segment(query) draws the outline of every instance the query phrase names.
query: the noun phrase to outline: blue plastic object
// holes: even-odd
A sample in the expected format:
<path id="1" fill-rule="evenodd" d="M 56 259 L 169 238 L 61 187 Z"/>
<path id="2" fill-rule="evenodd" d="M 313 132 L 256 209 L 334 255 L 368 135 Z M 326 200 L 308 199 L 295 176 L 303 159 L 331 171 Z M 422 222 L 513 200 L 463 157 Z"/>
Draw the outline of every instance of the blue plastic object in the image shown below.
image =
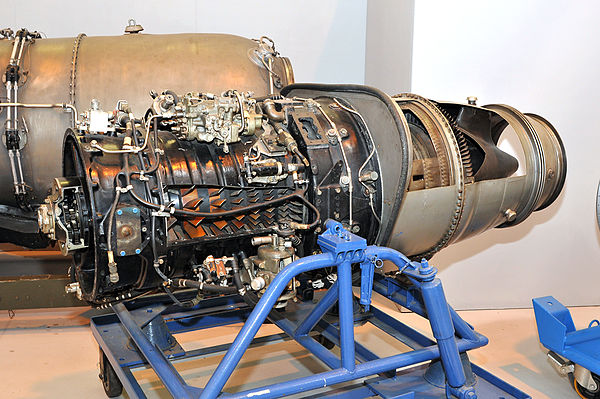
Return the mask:
<path id="1" fill-rule="evenodd" d="M 472 369 L 478 377 L 474 386 L 467 386 L 460 353 L 485 345 L 488 341 L 457 315 L 447 304 L 441 282 L 436 276 L 436 269 L 426 262 L 412 262 L 399 252 L 385 247 L 367 246 L 364 239 L 347 231 L 337 222 L 327 221 L 327 229 L 317 240 L 324 253 L 303 258 L 289 264 L 275 277 L 254 307 L 247 306 L 238 295 L 207 299 L 192 309 L 176 308 L 141 300 L 113 305 L 114 314 L 95 317 L 91 323 L 93 333 L 131 398 L 145 398 L 130 369 L 146 365 L 153 368 L 171 395 L 177 398 L 277 398 L 379 375 L 360 384 L 350 384 L 331 393 L 319 394 L 323 398 L 365 398 L 377 395 L 383 399 L 434 398 L 530 398 L 528 396 L 473 365 Z M 289 339 L 293 339 L 314 355 L 331 370 L 241 392 L 227 393 L 222 390 L 244 354 L 253 344 L 275 342 L 286 338 L 282 335 L 255 338 L 256 333 L 267 318 L 279 327 Z M 148 335 L 146 331 L 163 332 L 163 328 L 142 329 L 151 324 L 154 316 L 165 320 L 170 334 L 245 321 L 243 326 L 232 344 L 186 352 L 178 345 L 173 337 L 166 339 Z M 284 313 L 272 308 L 291 280 L 298 274 L 325 267 L 337 267 L 338 279 L 317 303 L 289 303 Z M 204 388 L 194 387 L 187 384 L 171 364 L 170 359 L 184 359 L 224 352 L 224 356 Z M 353 339 L 356 321 L 367 322 L 414 350 L 381 357 Z M 372 290 L 392 301 L 429 319 L 436 342 L 431 340 L 371 305 Z M 423 379 L 427 361 L 441 361 L 446 382 L 445 388 L 437 388 Z M 374 273 L 374 268 L 384 260 L 393 262 L 413 283 L 406 286 L 394 278 Z M 361 264 L 361 302 L 364 307 L 358 314 L 353 308 L 354 296 L 352 289 L 352 264 Z M 339 347 L 339 356 L 326 348 L 314 337 L 317 332 Z M 339 318 L 334 323 L 323 317 L 338 302 Z M 174 345 L 164 349 L 165 341 Z"/>
<path id="2" fill-rule="evenodd" d="M 600 376 L 600 325 L 591 322 L 588 328 L 576 330 L 569 310 L 552 296 L 547 296 L 533 299 L 533 304 L 540 341 L 544 347 Z"/>

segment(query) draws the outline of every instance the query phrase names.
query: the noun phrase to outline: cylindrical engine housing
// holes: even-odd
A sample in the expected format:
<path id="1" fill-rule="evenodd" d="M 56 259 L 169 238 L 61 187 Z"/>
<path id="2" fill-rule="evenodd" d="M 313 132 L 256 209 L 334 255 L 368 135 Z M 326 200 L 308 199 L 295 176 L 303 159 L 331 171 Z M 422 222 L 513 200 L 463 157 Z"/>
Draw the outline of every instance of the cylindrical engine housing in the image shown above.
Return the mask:
<path id="1" fill-rule="evenodd" d="M 289 60 L 283 57 L 269 56 L 275 76 L 273 84 L 267 66 L 261 60 L 268 50 L 268 43 L 225 34 L 185 34 L 151 35 L 138 33 L 106 37 L 88 37 L 83 34 L 76 38 L 38 39 L 26 43 L 22 54 L 18 85 L 18 102 L 28 104 L 71 104 L 81 111 L 88 109 L 93 98 L 98 100 L 101 106 L 112 106 L 119 100 L 127 100 L 135 115 L 143 115 L 147 108 L 150 90 L 161 91 L 167 89 L 183 92 L 192 88 L 218 94 L 227 89 L 234 87 L 241 91 L 251 91 L 257 96 L 269 95 L 271 87 L 276 94 L 282 86 L 293 83 L 293 74 Z M 61 163 L 62 139 L 66 128 L 72 126 L 73 117 L 70 112 L 58 109 L 18 108 L 18 121 L 20 130 L 27 129 L 21 140 L 21 153 L 24 181 L 29 188 L 28 203 L 40 204 L 48 193 L 53 178 L 62 174 Z M 0 206 L 18 208 L 13 190 L 7 189 L 14 183 L 10 172 L 0 174 L 0 186 L 8 188 L 0 192 Z M 14 40 L 0 40 L 0 64 L 3 68 L 10 63 Z M 9 158 L 5 151 L 0 151 L 0 169 L 10 171 Z M 0 107 L 0 126 L 6 126 L 7 108 Z M 26 217 L 27 213 L 14 209 L 8 213 Z M 5 87 L 1 86 L 0 97 L 6 98 Z"/>

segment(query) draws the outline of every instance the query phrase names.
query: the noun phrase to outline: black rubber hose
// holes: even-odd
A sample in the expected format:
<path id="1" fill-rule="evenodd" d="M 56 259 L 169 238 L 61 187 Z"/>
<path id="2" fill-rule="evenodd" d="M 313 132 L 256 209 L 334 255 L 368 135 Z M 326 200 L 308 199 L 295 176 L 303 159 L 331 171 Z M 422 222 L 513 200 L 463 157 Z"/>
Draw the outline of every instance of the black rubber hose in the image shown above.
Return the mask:
<path id="1" fill-rule="evenodd" d="M 240 293 L 245 291 L 245 288 L 241 280 L 239 264 L 236 256 L 232 254 L 231 267 L 232 265 L 233 276 L 233 280 L 235 285 L 237 289 Z"/>
<path id="2" fill-rule="evenodd" d="M 114 216 L 115 212 L 120 196 L 120 191 L 116 191 L 115 196 L 108 215 L 107 241 L 107 247 L 108 251 L 112 251 L 112 233 L 114 221 Z"/>
<path id="3" fill-rule="evenodd" d="M 238 251 L 238 255 L 241 260 L 242 264 L 246 270 L 251 280 L 254 276 L 255 277 L 252 272 L 252 263 L 250 259 L 247 256 L 244 251 L 240 251 L 239 253 Z"/>
<path id="4" fill-rule="evenodd" d="M 212 277 L 207 269 L 201 266 L 200 271 L 203 277 L 203 281 L 205 282 L 212 283 Z"/>
<path id="5" fill-rule="evenodd" d="M 172 280 L 174 286 L 180 287 L 191 288 L 195 288 L 206 294 L 234 294 L 238 292 L 238 290 L 236 287 L 232 287 L 220 286 L 212 284 L 205 284 L 201 282 L 187 279 L 176 278 Z"/>

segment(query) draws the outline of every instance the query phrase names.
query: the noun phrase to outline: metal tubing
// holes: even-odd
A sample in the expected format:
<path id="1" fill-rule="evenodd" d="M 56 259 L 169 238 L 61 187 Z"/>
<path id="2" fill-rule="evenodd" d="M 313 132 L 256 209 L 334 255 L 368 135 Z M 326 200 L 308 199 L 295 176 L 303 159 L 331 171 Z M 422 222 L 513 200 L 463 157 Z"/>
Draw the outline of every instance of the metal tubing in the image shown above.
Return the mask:
<path id="1" fill-rule="evenodd" d="M 411 261 L 405 255 L 398 251 L 387 247 L 383 247 L 372 245 L 365 250 L 365 254 L 366 258 L 378 258 L 382 260 L 386 260 L 390 261 L 396 265 L 400 269 Z"/>
<path id="2" fill-rule="evenodd" d="M 354 373 L 344 369 L 339 369 L 321 373 L 281 383 L 261 387 L 257 389 L 240 392 L 233 394 L 224 394 L 221 398 L 234 399 L 241 399 L 251 397 L 259 397 L 262 399 L 268 399 L 282 397 L 297 393 L 329 386 L 340 383 L 381 373 L 403 367 L 439 358 L 440 354 L 437 345 L 376 360 L 356 365 Z M 459 340 L 457 343 L 458 351 L 463 352 L 481 346 L 482 342 L 476 341 Z"/>
<path id="3" fill-rule="evenodd" d="M 367 256 L 376 256 L 381 259 L 391 261 L 397 266 L 404 265 L 410 262 L 408 258 L 400 252 L 390 248 L 374 246 L 368 246 L 365 252 Z M 374 290 L 386 296 L 390 299 L 399 304 L 424 317 L 427 317 L 425 310 L 422 306 L 418 306 L 413 303 L 409 304 L 407 298 L 397 293 L 395 293 L 389 296 L 384 293 L 385 291 L 383 286 L 377 282 L 374 282 Z M 474 340 L 478 339 L 473 330 L 450 306 L 448 306 L 454 326 L 461 337 L 464 338 Z"/>
<path id="4" fill-rule="evenodd" d="M 340 346 L 340 338 L 339 330 L 331 324 L 323 321 L 319 323 L 319 327 L 323 327 L 323 331 L 321 333 L 323 336 L 335 344 L 335 345 Z M 354 343 L 357 360 L 364 362 L 379 359 L 379 356 L 376 355 L 364 346 L 357 342 Z"/>
<path id="5" fill-rule="evenodd" d="M 283 291 L 291 279 L 298 274 L 325 267 L 331 266 L 335 264 L 335 257 L 330 252 L 306 257 L 293 262 L 284 268 L 274 279 L 268 287 L 237 336 L 217 368 L 214 372 L 203 391 L 200 398 L 205 399 L 212 399 L 217 397 L 248 347 Z"/>
<path id="6" fill-rule="evenodd" d="M 338 277 L 339 305 L 340 343 L 342 367 L 350 371 L 354 371 L 356 362 L 355 358 L 354 333 L 353 300 L 351 262 L 345 261 L 338 266 L 337 271 Z"/>
<path id="7" fill-rule="evenodd" d="M 293 392 L 300 392 L 383 372 L 420 362 L 434 359 L 441 355 L 447 361 L 443 364 L 453 366 L 451 353 L 455 353 L 458 358 L 459 350 L 464 351 L 481 345 L 481 341 L 461 340 L 456 343 L 449 309 L 446 303 L 439 280 L 425 284 L 424 295 L 429 314 L 433 314 L 432 328 L 440 345 L 421 349 L 411 352 L 372 361 L 356 365 L 355 360 L 351 273 L 351 264 L 346 261 L 338 266 L 338 278 L 337 289 L 339 297 L 340 315 L 340 340 L 342 355 L 342 368 L 312 376 L 262 388 L 253 394 L 264 398 L 284 396 Z M 220 395 L 225 384 L 288 283 L 297 274 L 329 266 L 335 265 L 335 255 L 330 252 L 303 258 L 292 263 L 282 270 L 268 287 L 200 395 L 201 399 L 213 399 Z M 298 337 L 301 344 L 315 354 L 331 367 L 335 367 L 333 356 L 311 338 L 303 336 L 300 332 L 309 331 L 335 299 L 334 291 L 330 290 L 323 299 L 296 330 L 291 322 L 282 319 L 276 323 L 291 335 Z M 393 261 L 397 265 L 405 265 L 409 260 L 398 252 L 385 248 L 369 247 L 367 252 L 380 258 Z M 448 373 L 448 379 L 453 387 L 460 387 L 460 372 L 463 379 L 462 364 L 458 361 L 458 372 Z M 248 397 L 243 393 L 223 396 L 227 397 Z M 441 309 L 442 313 L 436 317 Z"/>
<path id="8" fill-rule="evenodd" d="M 172 396 L 176 398 L 190 398 L 187 386 L 173 366 L 165 357 L 161 350 L 151 343 L 143 332 L 136 323 L 123 303 L 113 304 L 112 307 L 130 336 L 140 350 L 140 352 L 146 359 L 163 383 Z"/>
<path id="9" fill-rule="evenodd" d="M 333 285 L 329 288 L 327 292 L 316 305 L 300 324 L 297 328 L 294 334 L 294 338 L 308 334 L 315 326 L 327 311 L 334 305 L 338 298 L 338 281 L 336 280 Z"/>
<path id="10" fill-rule="evenodd" d="M 9 107 L 9 109 L 14 109 L 16 112 L 16 108 L 26 108 L 43 109 L 58 108 L 65 109 L 69 109 L 73 116 L 73 120 L 72 127 L 75 128 L 76 124 L 77 116 L 78 116 L 76 107 L 74 105 L 66 103 L 46 104 L 28 104 L 16 102 L 16 92 L 14 98 L 9 98 L 9 102 L 4 103 L 0 103 L 0 107 Z"/>
<path id="11" fill-rule="evenodd" d="M 456 343 L 455 332 L 450 313 L 440 280 L 436 278 L 435 280 L 423 282 L 421 286 L 421 291 L 426 307 L 433 334 L 436 339 L 440 351 L 440 355 L 448 383 L 453 388 L 460 388 L 466 383 L 466 379 L 460 358 L 460 355 Z"/>
<path id="12" fill-rule="evenodd" d="M 281 319 L 279 320 L 274 320 L 274 322 L 277 326 L 294 339 L 313 354 L 330 368 L 332 369 L 336 369 L 340 367 L 340 359 L 313 338 L 306 335 L 296 337 L 294 335 L 295 325 L 287 319 Z"/>
<path id="13" fill-rule="evenodd" d="M 394 302 L 402 306 L 423 317 L 427 318 L 427 315 L 423 305 L 417 302 L 409 302 L 406 295 L 401 292 L 397 291 L 391 294 L 388 294 L 385 286 L 381 281 L 374 281 L 373 287 L 374 291 L 384 296 Z M 467 323 L 449 306 L 449 308 L 454 326 L 459 337 L 471 340 L 478 340 L 479 338 L 469 324 Z"/>
<path id="14" fill-rule="evenodd" d="M 478 339 L 476 334 L 472 327 L 460 317 L 452 307 L 448 305 L 454 327 L 458 336 L 465 339 L 474 340 Z"/>
<path id="15" fill-rule="evenodd" d="M 430 273 L 423 275 L 432 280 L 417 283 L 423 298 L 424 306 L 415 302 L 416 306 L 428 314 L 433 332 L 438 344 L 420 348 L 412 351 L 380 359 L 368 352 L 357 349 L 354 339 L 354 323 L 351 263 L 334 251 L 302 258 L 285 267 L 273 280 L 251 313 L 204 389 L 200 391 L 187 385 L 159 349 L 151 344 L 123 304 L 113 305 L 115 313 L 150 365 L 174 397 L 189 397 L 199 395 L 200 399 L 261 397 L 266 398 L 282 397 L 395 370 L 399 368 L 435 359 L 441 359 L 446 373 L 448 391 L 461 398 L 475 397 L 473 389 L 464 387 L 465 378 L 459 353 L 485 345 L 488 339 L 471 331 L 472 339 L 455 339 L 453 317 L 460 319 L 447 305 L 441 283 Z M 223 388 L 258 331 L 287 285 L 296 275 L 329 266 L 337 266 L 338 280 L 309 314 L 298 326 L 288 319 L 272 317 L 275 324 L 330 367 L 331 371 L 233 394 L 222 393 Z M 339 324 L 340 330 L 338 343 L 341 349 L 341 360 L 307 334 L 319 321 L 325 312 L 335 303 L 336 298 L 339 302 L 340 313 Z M 364 254 L 396 262 L 400 268 L 406 264 L 405 257 L 396 251 L 385 248 L 368 247 Z M 356 356 L 365 358 L 362 363 L 356 364 Z M 470 327 L 463 321 L 462 327 Z M 328 328 L 325 333 L 333 332 Z"/>

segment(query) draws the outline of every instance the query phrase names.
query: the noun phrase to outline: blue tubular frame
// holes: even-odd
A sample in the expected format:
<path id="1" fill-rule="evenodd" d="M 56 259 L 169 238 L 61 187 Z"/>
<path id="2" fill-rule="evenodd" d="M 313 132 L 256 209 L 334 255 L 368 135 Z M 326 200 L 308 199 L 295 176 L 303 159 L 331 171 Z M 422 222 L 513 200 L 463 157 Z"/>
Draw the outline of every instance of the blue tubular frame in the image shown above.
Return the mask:
<path id="1" fill-rule="evenodd" d="M 201 315 L 210 319 L 207 323 L 187 321 L 197 328 L 208 328 L 212 325 L 221 325 L 246 319 L 244 324 L 232 344 L 196 351 L 203 354 L 227 351 L 206 385 L 203 389 L 187 385 L 162 352 L 155 347 L 137 324 L 124 303 L 112 306 L 121 323 L 145 359 L 130 364 L 135 365 L 150 364 L 170 393 L 177 398 L 193 397 L 203 399 L 228 398 L 278 398 L 379 374 L 387 376 L 385 381 L 397 382 L 396 369 L 438 359 L 443 363 L 447 383 L 444 397 L 477 398 L 474 387 L 465 386 L 466 378 L 459 354 L 487 344 L 487 338 L 477 333 L 448 306 L 440 280 L 436 278 L 437 270 L 424 261 L 420 263 L 412 262 L 399 252 L 388 248 L 367 245 L 365 240 L 348 232 L 337 222 L 327 221 L 327 231 L 317 239 L 324 253 L 302 258 L 286 266 L 273 280 L 249 314 L 243 306 L 236 309 L 231 298 L 229 307 L 221 305 L 220 310 L 227 309 L 233 313 L 222 321 L 209 314 Z M 254 338 L 267 317 L 271 319 L 278 327 L 327 365 L 330 371 L 237 393 L 223 393 L 223 389 L 244 354 L 253 343 L 276 340 L 272 337 Z M 297 305 L 308 307 L 299 321 L 276 315 L 273 308 L 290 281 L 297 275 L 326 267 L 336 267 L 338 279 L 316 305 Z M 386 333 L 412 347 L 413 351 L 380 358 L 354 340 L 355 313 L 352 286 L 352 266 L 360 262 L 362 276 L 360 302 L 370 313 L 360 316 Z M 377 292 L 412 311 L 428 318 L 437 344 L 371 305 L 371 291 Z M 109 330 L 91 320 L 94 334 L 132 397 L 144 397 L 133 383 L 131 372 L 117 358 L 106 337 Z M 373 273 L 373 268 L 381 265 L 384 260 L 393 262 L 413 283 L 411 287 L 404 287 L 395 279 Z M 385 398 L 408 398 L 413 396 L 384 395 L 377 386 L 379 380 L 356 389 L 351 398 L 363 398 L 378 394 Z M 529 398 L 525 394 L 495 380 L 488 384 L 508 398 Z M 340 347 L 340 359 L 310 335 L 313 328 Z M 339 305 L 339 322 L 332 324 L 322 318 L 337 301 Z M 178 319 L 167 321 L 168 327 L 178 326 Z M 202 305 L 191 312 L 203 312 Z M 191 315 L 187 320 L 195 320 Z"/>

